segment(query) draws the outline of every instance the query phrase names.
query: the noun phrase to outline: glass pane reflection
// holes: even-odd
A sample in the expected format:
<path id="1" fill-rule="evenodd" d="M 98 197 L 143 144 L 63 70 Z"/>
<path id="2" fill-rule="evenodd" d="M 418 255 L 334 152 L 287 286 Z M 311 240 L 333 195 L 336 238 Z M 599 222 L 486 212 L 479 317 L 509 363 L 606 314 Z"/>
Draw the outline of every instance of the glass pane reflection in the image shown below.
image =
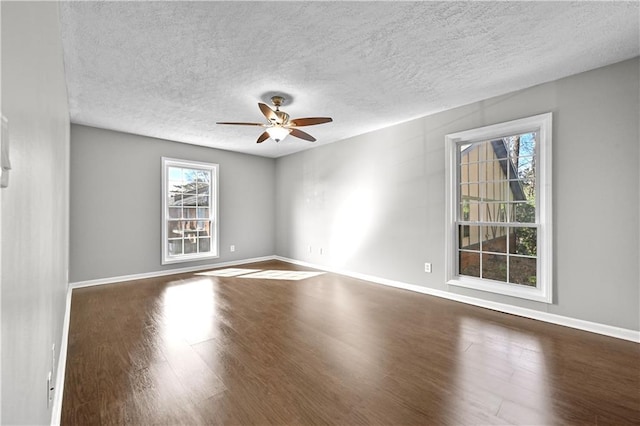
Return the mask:
<path id="1" fill-rule="evenodd" d="M 482 278 L 489 279 L 506 282 L 507 280 L 507 255 L 488 254 L 484 253 L 482 255 Z"/>
<path id="2" fill-rule="evenodd" d="M 459 265 L 460 275 L 464 275 L 474 277 L 480 277 L 480 253 L 461 251 L 459 253 Z"/>
<path id="3" fill-rule="evenodd" d="M 529 286 L 535 287 L 537 283 L 537 258 L 529 258 L 510 256 L 509 259 L 509 282 Z"/>

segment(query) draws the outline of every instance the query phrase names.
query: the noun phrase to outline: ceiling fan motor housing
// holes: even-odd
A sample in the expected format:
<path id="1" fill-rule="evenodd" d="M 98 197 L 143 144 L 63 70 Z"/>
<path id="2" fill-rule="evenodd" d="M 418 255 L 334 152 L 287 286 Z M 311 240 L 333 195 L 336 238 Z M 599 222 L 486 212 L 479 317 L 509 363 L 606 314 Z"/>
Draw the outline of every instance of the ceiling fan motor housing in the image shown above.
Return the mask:
<path id="1" fill-rule="evenodd" d="M 271 97 L 271 100 L 274 106 L 277 108 L 283 105 L 285 98 L 281 96 L 277 96 L 277 95 Z"/>

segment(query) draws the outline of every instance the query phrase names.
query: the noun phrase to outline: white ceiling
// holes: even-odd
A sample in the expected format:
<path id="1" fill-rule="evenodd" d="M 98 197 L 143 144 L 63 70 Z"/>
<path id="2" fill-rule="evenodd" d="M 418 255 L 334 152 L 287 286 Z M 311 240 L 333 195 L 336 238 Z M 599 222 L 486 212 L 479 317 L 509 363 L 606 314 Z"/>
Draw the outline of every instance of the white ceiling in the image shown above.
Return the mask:
<path id="1" fill-rule="evenodd" d="M 121 131 L 264 156 L 277 157 L 378 129 L 453 107 L 499 95 L 640 55 L 639 2 L 210 2 L 89 2 L 61 2 L 62 39 L 72 122 Z M 283 93 L 292 100 L 282 107 L 293 117 L 332 116 L 335 122 L 303 128 L 319 140 L 314 143 L 290 137 L 279 143 L 270 140 L 256 145 L 261 128 L 215 125 L 216 121 L 264 121 L 256 102 L 266 102 L 273 93 Z"/>

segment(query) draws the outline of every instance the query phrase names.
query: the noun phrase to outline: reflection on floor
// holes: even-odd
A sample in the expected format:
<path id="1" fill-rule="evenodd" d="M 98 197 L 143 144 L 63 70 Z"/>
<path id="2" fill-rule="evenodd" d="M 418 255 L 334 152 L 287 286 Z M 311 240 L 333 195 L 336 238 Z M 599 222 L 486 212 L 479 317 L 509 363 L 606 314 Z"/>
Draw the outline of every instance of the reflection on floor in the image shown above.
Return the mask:
<path id="1" fill-rule="evenodd" d="M 242 269 L 236 268 L 229 268 L 225 269 L 202 272 L 194 275 L 229 277 L 263 279 L 288 280 L 300 280 L 321 275 L 325 272 L 315 271 L 299 271 L 277 270 Z"/>
<path id="2" fill-rule="evenodd" d="M 189 273 L 83 288 L 73 289 L 61 425 L 72 425 L 486 425 L 640 425 L 640 344 L 502 313 L 426 295 L 370 283 L 329 272 L 294 282 L 283 279 L 244 279 L 259 274 L 275 278 L 275 271 L 288 275 L 310 272 L 304 267 L 274 260 L 250 264 L 220 272 L 237 276 L 205 276 Z"/>

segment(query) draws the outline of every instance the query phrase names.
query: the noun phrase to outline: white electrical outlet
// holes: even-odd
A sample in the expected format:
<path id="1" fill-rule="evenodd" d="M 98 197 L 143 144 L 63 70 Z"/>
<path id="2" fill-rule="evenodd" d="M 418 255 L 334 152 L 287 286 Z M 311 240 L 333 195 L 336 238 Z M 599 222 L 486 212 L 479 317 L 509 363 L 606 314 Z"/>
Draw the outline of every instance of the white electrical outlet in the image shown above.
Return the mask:
<path id="1" fill-rule="evenodd" d="M 323 255 L 323 248 L 320 248 L 319 250 L 319 254 L 322 255 Z"/>
<path id="2" fill-rule="evenodd" d="M 425 273 L 431 273 L 431 267 L 432 267 L 431 263 L 425 263 L 424 266 Z"/>
<path id="3" fill-rule="evenodd" d="M 230 245 L 230 252 L 235 252 L 235 245 Z"/>

